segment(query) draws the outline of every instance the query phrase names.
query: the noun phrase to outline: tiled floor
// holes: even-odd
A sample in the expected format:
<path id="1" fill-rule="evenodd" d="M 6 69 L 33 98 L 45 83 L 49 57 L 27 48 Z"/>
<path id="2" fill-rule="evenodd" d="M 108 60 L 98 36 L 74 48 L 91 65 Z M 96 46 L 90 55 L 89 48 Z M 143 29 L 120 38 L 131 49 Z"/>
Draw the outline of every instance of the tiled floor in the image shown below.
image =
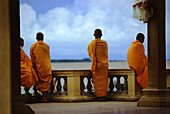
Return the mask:
<path id="1" fill-rule="evenodd" d="M 170 106 L 169 108 L 162 107 L 164 108 L 156 107 L 137 107 L 137 102 L 80 102 L 78 103 L 44 103 L 28 104 L 35 112 L 35 114 L 170 114 Z"/>

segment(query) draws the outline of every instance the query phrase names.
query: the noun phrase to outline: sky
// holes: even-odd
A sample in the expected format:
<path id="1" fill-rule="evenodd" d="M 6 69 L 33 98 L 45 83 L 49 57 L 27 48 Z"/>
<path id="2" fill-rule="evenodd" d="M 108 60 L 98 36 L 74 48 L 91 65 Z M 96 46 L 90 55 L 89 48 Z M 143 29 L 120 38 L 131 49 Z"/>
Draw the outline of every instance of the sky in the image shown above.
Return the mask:
<path id="1" fill-rule="evenodd" d="M 146 38 L 144 44 L 146 56 L 147 54 L 147 24 L 143 24 L 143 22 L 132 18 L 133 9 L 132 6 L 135 0 L 20 0 L 20 19 L 21 37 L 25 40 L 24 50 L 29 57 L 30 53 L 30 48 L 32 44 L 36 42 L 36 33 L 41 31 L 44 35 L 44 42 L 50 46 L 50 53 L 51 59 L 78 59 L 89 58 L 87 51 L 87 47 L 90 42 L 94 39 L 93 33 L 96 28 L 100 28 L 103 32 L 102 40 L 107 41 L 108 45 L 108 52 L 109 60 L 127 60 L 127 52 L 132 42 L 136 39 L 136 35 L 140 32 L 144 34 Z M 166 59 L 170 59 L 170 1 L 167 0 L 166 19 Z"/>

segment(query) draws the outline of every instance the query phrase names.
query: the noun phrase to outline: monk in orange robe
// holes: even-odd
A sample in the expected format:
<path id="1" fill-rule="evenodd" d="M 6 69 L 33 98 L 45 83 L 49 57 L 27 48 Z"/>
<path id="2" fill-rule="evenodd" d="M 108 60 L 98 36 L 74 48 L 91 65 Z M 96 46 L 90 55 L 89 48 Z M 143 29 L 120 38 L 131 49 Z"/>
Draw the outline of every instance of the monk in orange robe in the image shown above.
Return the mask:
<path id="1" fill-rule="evenodd" d="M 24 88 L 27 96 L 28 96 L 31 94 L 27 91 L 29 91 L 29 87 L 30 89 L 36 81 L 37 83 L 38 79 L 38 78 L 34 69 L 33 70 L 33 66 L 32 63 L 30 59 L 25 53 L 22 48 L 24 45 L 24 41 L 21 37 L 20 39 L 20 56 L 21 72 L 21 85 L 26 88 Z"/>
<path id="2" fill-rule="evenodd" d="M 47 102 L 47 94 L 50 89 L 51 82 L 52 78 L 52 74 L 51 63 L 49 47 L 46 43 L 43 42 L 44 37 L 43 33 L 39 32 L 36 35 L 37 42 L 32 45 L 30 49 L 30 54 L 32 62 L 34 66 L 36 72 L 39 79 L 37 83 L 36 82 L 36 87 L 39 91 L 43 93 L 43 102 Z"/>
<path id="3" fill-rule="evenodd" d="M 94 32 L 95 40 L 92 40 L 90 44 L 89 42 L 88 48 L 87 50 L 90 57 L 91 59 L 92 57 L 92 64 L 91 68 L 93 80 L 95 88 L 96 95 L 100 101 L 105 99 L 105 97 L 107 94 L 107 88 L 108 72 L 108 46 L 106 41 L 102 40 L 101 41 L 102 31 L 100 29 L 96 29 Z"/>
<path id="4" fill-rule="evenodd" d="M 140 32 L 137 36 L 135 41 L 133 42 L 132 43 L 132 44 L 129 49 L 127 53 L 127 60 L 130 68 L 134 69 L 136 73 L 137 77 L 136 76 L 137 82 L 142 86 L 140 87 L 144 88 L 148 86 L 148 60 L 145 54 L 145 50 L 143 44 L 142 44 L 144 41 L 144 35 L 141 33 Z"/>

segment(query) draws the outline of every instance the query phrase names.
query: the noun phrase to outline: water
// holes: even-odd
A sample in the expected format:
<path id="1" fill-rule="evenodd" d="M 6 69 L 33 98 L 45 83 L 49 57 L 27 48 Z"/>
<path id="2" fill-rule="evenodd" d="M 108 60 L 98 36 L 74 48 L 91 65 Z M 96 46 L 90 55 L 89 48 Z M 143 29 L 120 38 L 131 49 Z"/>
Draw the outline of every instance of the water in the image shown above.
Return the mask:
<path id="1" fill-rule="evenodd" d="M 91 66 L 91 62 L 73 62 L 75 63 L 69 62 L 71 63 L 51 63 L 52 69 L 53 70 L 90 70 Z M 109 62 L 109 69 L 129 69 L 128 64 L 127 62 Z M 170 69 L 170 61 L 167 61 L 166 64 L 166 69 Z"/>
<path id="2" fill-rule="evenodd" d="M 75 63 L 69 62 L 71 63 L 51 63 L 52 69 L 53 70 L 90 70 L 91 68 L 91 62 L 73 62 Z M 109 62 L 109 69 L 129 69 L 127 62 Z"/>

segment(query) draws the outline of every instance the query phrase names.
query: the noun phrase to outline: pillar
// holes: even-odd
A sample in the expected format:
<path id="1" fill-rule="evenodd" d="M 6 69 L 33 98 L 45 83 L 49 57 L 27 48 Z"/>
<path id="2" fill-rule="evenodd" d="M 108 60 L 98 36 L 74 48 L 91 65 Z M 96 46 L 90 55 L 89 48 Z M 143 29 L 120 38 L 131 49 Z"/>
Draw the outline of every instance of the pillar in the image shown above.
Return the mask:
<path id="1" fill-rule="evenodd" d="M 0 114 L 10 114 L 11 112 L 11 89 L 10 82 L 11 78 L 10 71 L 11 73 L 10 60 L 10 39 L 10 34 L 9 15 L 9 11 L 8 6 L 9 0 L 0 0 L 0 91 L 1 89 L 0 96 L 0 104 L 4 104 L 0 106 Z"/>
<path id="2" fill-rule="evenodd" d="M 166 59 L 165 33 L 165 0 L 149 0 L 149 2 L 152 6 L 154 11 L 153 17 L 151 19 L 148 24 L 148 87 L 144 89 L 143 90 L 143 95 L 140 100 L 139 100 L 137 105 L 140 106 L 146 106 L 169 107 L 170 105 L 170 90 L 166 88 Z"/>
<path id="3" fill-rule="evenodd" d="M 21 96 L 21 92 L 20 87 L 21 87 L 20 82 L 20 47 L 19 43 L 20 33 L 20 25 L 19 8 L 19 0 L 9 0 L 7 7 L 9 10 L 9 30 L 10 35 L 8 39 L 10 43 L 10 66 L 11 72 L 10 70 L 11 80 L 11 111 L 13 114 L 17 114 L 21 113 L 26 114 L 30 114 L 34 113 L 31 109 L 30 107 L 25 104 L 24 105 L 25 97 L 23 96 Z"/>

